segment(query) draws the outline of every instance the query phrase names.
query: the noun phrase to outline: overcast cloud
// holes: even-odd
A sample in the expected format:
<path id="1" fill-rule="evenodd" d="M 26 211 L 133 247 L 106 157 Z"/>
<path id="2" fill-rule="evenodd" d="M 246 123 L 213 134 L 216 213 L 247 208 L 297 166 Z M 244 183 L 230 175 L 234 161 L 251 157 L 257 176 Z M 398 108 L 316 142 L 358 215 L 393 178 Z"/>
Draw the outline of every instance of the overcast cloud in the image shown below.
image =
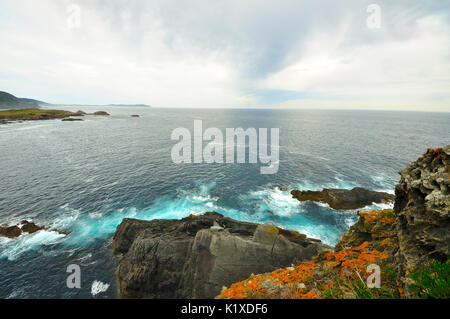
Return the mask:
<path id="1" fill-rule="evenodd" d="M 196 0 L 127 1 L 115 0 L 0 0 L 0 89 L 22 97 L 31 97 L 54 103 L 107 104 L 112 103 L 143 103 L 164 107 L 252 107 L 261 106 L 284 107 L 330 108 L 405 109 L 450 111 L 450 1 L 330 1 Z M 367 26 L 367 8 L 373 2 L 381 7 L 381 27 L 373 30 Z M 76 8 L 81 8 L 79 21 Z"/>

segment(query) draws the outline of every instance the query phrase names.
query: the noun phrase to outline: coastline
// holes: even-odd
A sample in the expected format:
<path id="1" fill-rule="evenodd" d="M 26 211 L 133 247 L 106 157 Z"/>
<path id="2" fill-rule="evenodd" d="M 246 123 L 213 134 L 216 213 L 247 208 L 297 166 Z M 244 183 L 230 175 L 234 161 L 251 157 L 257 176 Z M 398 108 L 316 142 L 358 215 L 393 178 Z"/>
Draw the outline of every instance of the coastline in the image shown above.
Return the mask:
<path id="1" fill-rule="evenodd" d="M 102 111 L 98 111 L 91 114 L 88 114 L 82 111 L 73 112 L 69 111 L 62 110 L 44 109 L 31 108 L 29 109 L 14 109 L 10 110 L 0 111 L 0 124 L 6 124 L 18 122 L 28 121 L 51 120 L 60 119 L 64 121 L 82 121 L 82 119 L 71 117 L 82 117 L 86 115 L 105 116 L 110 116 L 107 112 Z"/>
<path id="2" fill-rule="evenodd" d="M 358 211 L 359 220 L 345 232 L 337 245 L 333 248 L 298 233 L 276 227 L 272 224 L 256 225 L 244 231 L 246 239 L 238 238 L 243 226 L 230 225 L 230 223 L 242 223 L 228 219 L 228 224 L 224 223 L 222 215 L 215 213 L 189 217 L 182 220 L 156 220 L 149 222 L 134 220 L 124 220 L 118 227 L 113 239 L 113 254 L 123 256 L 117 270 L 119 296 L 126 298 L 179 298 L 258 299 L 262 298 L 277 299 L 346 299 L 413 298 L 431 294 L 441 299 L 447 292 L 423 286 L 418 274 L 434 267 L 449 267 L 448 237 L 450 197 L 448 193 L 449 176 L 445 179 L 450 158 L 450 145 L 444 148 L 430 149 L 424 155 L 401 172 L 402 177 L 396 188 L 394 209 L 375 211 Z M 277 269 L 270 262 L 274 248 L 282 242 L 280 251 L 289 254 L 290 249 L 285 248 L 293 238 L 301 241 L 300 246 L 316 245 L 314 256 L 298 252 L 280 263 L 285 265 Z M 377 290 L 373 290 L 364 282 L 369 277 L 368 266 L 375 265 L 383 279 Z M 273 251 L 266 257 L 262 251 L 254 253 L 250 245 L 267 244 Z M 430 218 L 421 221 L 420 227 L 410 221 L 408 216 L 423 214 L 424 209 Z M 440 237 L 422 232 L 431 228 L 433 234 L 439 233 Z M 427 198 L 425 203 L 417 202 L 417 196 Z M 169 273 L 158 265 L 162 264 L 170 268 Z M 304 263 L 294 262 L 300 255 Z M 240 277 L 245 280 L 236 282 L 231 279 Z M 265 266 L 269 272 L 257 271 Z M 167 229 L 174 234 L 167 238 Z M 419 189 L 424 195 L 416 195 Z"/>

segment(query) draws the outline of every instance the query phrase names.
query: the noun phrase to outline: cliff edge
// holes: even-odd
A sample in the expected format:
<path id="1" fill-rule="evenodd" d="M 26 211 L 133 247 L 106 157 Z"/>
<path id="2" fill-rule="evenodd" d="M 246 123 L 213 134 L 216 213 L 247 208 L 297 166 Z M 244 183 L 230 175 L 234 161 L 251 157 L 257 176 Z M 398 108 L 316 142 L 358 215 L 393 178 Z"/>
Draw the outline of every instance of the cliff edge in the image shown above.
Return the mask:
<path id="1" fill-rule="evenodd" d="M 393 210 L 370 211 L 358 211 L 359 219 L 343 236 L 332 252 L 324 252 L 317 255 L 312 261 L 295 266 L 279 269 L 270 273 L 254 275 L 223 290 L 216 298 L 332 298 L 336 299 L 349 298 L 375 299 L 380 298 L 450 298 L 450 265 L 449 258 L 450 236 L 450 167 L 449 163 L 450 145 L 442 148 L 430 149 L 418 160 L 413 162 L 400 172 L 401 178 L 395 190 L 395 202 Z"/>
<path id="2" fill-rule="evenodd" d="M 198 216 L 192 215 L 181 220 L 160 220 L 144 221 L 126 218 L 118 227 L 113 240 L 113 254 L 123 256 L 117 271 L 117 277 L 120 296 L 124 298 L 194 298 L 212 298 L 221 292 L 223 287 L 244 279 L 254 273 L 272 271 L 278 268 L 300 263 L 309 260 L 330 247 L 296 232 L 281 229 L 271 224 L 260 225 L 237 221 L 213 212 Z"/>
<path id="3" fill-rule="evenodd" d="M 430 149 L 420 158 L 400 172 L 401 178 L 396 188 L 394 209 L 375 211 L 358 211 L 359 219 L 342 237 L 339 243 L 333 248 L 299 233 L 282 229 L 270 224 L 261 225 L 237 221 L 212 212 L 199 216 L 192 216 L 179 220 L 161 220 L 145 221 L 126 219 L 119 225 L 113 240 L 114 255 L 122 255 L 117 275 L 120 296 L 126 298 L 247 298 L 333 298 L 337 299 L 358 298 L 450 298 L 450 264 L 449 259 L 450 231 L 450 168 L 449 164 L 450 146 L 442 148 Z M 358 190 L 344 194 L 346 204 L 355 198 L 361 200 L 360 196 L 353 196 Z M 391 200 L 385 194 L 381 194 L 380 201 Z M 323 191 L 315 194 L 322 200 Z"/>

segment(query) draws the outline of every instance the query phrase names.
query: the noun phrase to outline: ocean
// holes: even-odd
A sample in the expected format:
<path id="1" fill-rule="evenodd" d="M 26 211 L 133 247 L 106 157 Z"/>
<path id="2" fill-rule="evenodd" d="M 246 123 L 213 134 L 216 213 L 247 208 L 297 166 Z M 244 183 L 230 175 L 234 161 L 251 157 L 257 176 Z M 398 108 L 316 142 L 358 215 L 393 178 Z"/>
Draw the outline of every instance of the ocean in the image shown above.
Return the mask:
<path id="1" fill-rule="evenodd" d="M 156 219 L 178 219 L 212 210 L 238 220 L 262 223 L 270 221 L 281 227 L 296 230 L 331 245 L 336 244 L 341 236 L 358 218 L 356 210 L 336 211 L 324 204 L 298 201 L 291 198 L 290 190 L 313 190 L 360 187 L 393 193 L 399 178 L 398 172 L 410 162 L 415 160 L 430 147 L 439 147 L 450 144 L 450 113 L 375 111 L 264 109 L 175 109 L 128 107 L 81 107 L 85 111 L 106 110 L 111 117 L 86 117 L 84 122 L 39 121 L 0 125 L 0 224 L 12 225 L 26 219 L 51 228 L 34 234 L 26 234 L 16 239 L 0 238 L 0 298 L 117 298 L 115 274 L 119 258 L 112 256 L 111 239 L 118 224 L 127 217 L 149 220 Z M 178 142 L 170 140 L 172 131 L 178 127 L 193 130 L 194 120 L 202 120 L 204 129 L 215 126 L 225 132 L 225 128 L 280 128 L 278 174 L 261 175 L 260 164 L 173 164 L 171 157 L 172 147 Z M 81 289 L 69 289 L 66 284 L 67 268 L 71 263 L 81 267 Z M 364 209 L 386 208 L 390 205 L 371 205 Z M 61 235 L 56 230 L 68 231 L 70 235 Z M 132 118 L 131 114 L 139 114 L 141 118 Z"/>

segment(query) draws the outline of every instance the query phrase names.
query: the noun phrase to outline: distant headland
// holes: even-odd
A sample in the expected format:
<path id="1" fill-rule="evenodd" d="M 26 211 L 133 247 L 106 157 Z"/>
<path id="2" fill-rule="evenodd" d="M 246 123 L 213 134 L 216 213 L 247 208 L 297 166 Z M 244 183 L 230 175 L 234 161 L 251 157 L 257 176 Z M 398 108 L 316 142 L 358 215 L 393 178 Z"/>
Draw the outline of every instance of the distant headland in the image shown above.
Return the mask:
<path id="1" fill-rule="evenodd" d="M 60 104 L 50 103 L 34 99 L 28 98 L 20 98 L 13 95 L 7 92 L 0 91 L 0 109 L 32 109 L 39 108 L 42 106 L 76 107 L 87 107 L 91 106 L 104 107 L 151 107 L 150 105 L 144 104 L 117 104 L 97 105 L 75 104 Z"/>
<path id="2" fill-rule="evenodd" d="M 89 107 L 151 107 L 150 105 L 144 104 L 109 104 L 105 105 L 95 104 L 47 104 L 50 105 L 54 105 L 60 107 L 74 107 L 78 108 Z"/>
<path id="3" fill-rule="evenodd" d="M 47 104 L 44 102 L 32 99 L 24 98 L 19 98 L 11 94 L 6 92 L 0 91 L 0 109 L 18 109 L 39 108 L 41 104 L 42 105 Z"/>

